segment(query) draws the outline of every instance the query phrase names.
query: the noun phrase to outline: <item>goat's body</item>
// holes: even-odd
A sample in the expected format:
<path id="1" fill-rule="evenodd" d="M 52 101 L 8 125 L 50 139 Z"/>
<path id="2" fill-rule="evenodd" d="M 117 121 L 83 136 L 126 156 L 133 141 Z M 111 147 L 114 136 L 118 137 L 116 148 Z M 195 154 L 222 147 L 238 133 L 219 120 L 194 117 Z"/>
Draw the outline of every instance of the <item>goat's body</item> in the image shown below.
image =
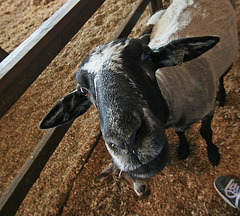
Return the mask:
<path id="1" fill-rule="evenodd" d="M 234 9 L 228 0 L 208 1 L 210 0 L 174 0 L 173 2 L 153 28 L 151 39 L 149 46 L 152 48 L 157 47 L 168 42 L 179 38 L 209 35 L 216 35 L 220 36 L 220 43 L 211 50 L 200 57 L 184 64 L 180 67 L 162 68 L 156 72 L 156 77 L 161 91 L 169 107 L 170 115 L 167 126 L 172 127 L 177 130 L 184 130 L 193 123 L 201 120 L 214 109 L 215 99 L 219 83 L 219 79 L 233 63 L 238 51 L 238 40 Z"/>
<path id="2" fill-rule="evenodd" d="M 139 196 L 144 196 L 148 194 L 147 188 L 144 180 L 153 176 L 159 172 L 166 166 L 169 156 L 169 147 L 165 131 L 168 126 L 175 129 L 180 139 L 178 155 L 179 159 L 185 159 L 189 154 L 189 144 L 184 135 L 184 130 L 193 123 L 202 120 L 200 131 L 202 137 L 206 140 L 209 160 L 213 166 L 219 165 L 220 155 L 217 148 L 212 141 L 211 120 L 219 80 L 234 61 L 237 54 L 237 33 L 234 10 L 228 0 L 175 0 L 172 4 L 164 13 L 160 13 L 161 17 L 154 27 L 149 46 L 145 43 L 149 36 L 138 39 L 127 39 L 115 40 L 109 43 L 100 45 L 83 61 L 76 75 L 77 86 L 76 90 L 60 100 L 46 116 L 40 124 L 40 128 L 48 128 L 63 124 L 76 118 L 88 110 L 93 103 L 99 111 L 101 129 L 106 145 L 115 165 L 111 165 L 102 175 L 120 170 L 120 174 L 125 174 L 133 183 L 134 189 Z M 218 45 L 219 37 L 208 35 L 218 35 L 222 39 Z M 143 178 L 143 182 L 138 180 Z"/>

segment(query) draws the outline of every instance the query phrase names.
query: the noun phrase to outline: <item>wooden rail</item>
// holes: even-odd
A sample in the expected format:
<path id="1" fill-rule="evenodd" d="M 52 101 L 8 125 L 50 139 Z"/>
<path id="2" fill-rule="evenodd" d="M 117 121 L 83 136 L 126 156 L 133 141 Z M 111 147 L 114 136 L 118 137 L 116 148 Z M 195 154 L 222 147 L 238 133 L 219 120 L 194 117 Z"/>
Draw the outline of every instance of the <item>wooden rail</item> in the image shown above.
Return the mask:
<path id="1" fill-rule="evenodd" d="M 31 84 L 41 73 L 53 59 L 78 31 L 102 4 L 105 0 L 69 0 L 37 30 L 9 55 L 5 51 L 0 48 L 0 119 L 7 111 L 26 90 Z M 21 169 L 3 195 L 0 200 L 0 215 L 14 215 L 18 209 L 21 203 L 34 183 L 37 179 L 48 160 L 71 125 L 72 122 L 63 126 L 49 130 L 38 144 Z M 139 0 L 136 6 L 123 23 L 119 30 L 113 38 L 114 39 L 128 36 L 132 29 L 150 1 L 151 11 L 155 11 L 163 6 L 161 0 Z"/>

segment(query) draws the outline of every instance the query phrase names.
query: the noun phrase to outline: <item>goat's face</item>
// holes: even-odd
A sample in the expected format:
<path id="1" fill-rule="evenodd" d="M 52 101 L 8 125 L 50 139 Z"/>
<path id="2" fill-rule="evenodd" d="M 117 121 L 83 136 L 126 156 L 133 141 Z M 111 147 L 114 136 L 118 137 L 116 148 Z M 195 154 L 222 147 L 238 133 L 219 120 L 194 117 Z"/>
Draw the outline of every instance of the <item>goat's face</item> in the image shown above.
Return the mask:
<path id="1" fill-rule="evenodd" d="M 208 36 L 210 37 L 190 38 L 178 40 L 156 49 L 152 50 L 139 39 L 122 39 L 98 46 L 82 63 L 76 75 L 77 85 L 77 89 L 73 92 L 58 102 L 40 124 L 40 128 L 47 128 L 56 126 L 67 122 L 82 114 L 93 104 L 98 109 L 100 117 L 101 130 L 108 150 L 111 155 L 116 166 L 122 171 L 126 172 L 134 177 L 141 178 L 148 178 L 156 174 L 166 165 L 168 158 L 168 146 L 165 134 L 164 129 L 168 116 L 168 109 L 159 89 L 155 77 L 155 72 L 157 68 L 169 66 L 179 65 L 184 61 L 190 60 L 202 54 L 212 47 L 218 42 L 219 38 Z"/>
<path id="2" fill-rule="evenodd" d="M 115 164 L 120 170 L 130 173 L 136 177 L 146 178 L 155 174 L 166 164 L 168 156 L 168 147 L 164 132 L 164 127 L 157 115 L 161 111 L 161 107 L 166 107 L 165 104 L 159 104 L 161 96 L 154 74 L 156 69 L 150 59 L 151 49 L 146 45 L 144 45 L 140 39 L 126 39 L 111 42 L 97 47 L 82 63 L 76 76 L 79 89 L 88 91 L 88 97 L 98 110 L 100 116 L 101 130 L 108 150 L 112 157 Z"/>

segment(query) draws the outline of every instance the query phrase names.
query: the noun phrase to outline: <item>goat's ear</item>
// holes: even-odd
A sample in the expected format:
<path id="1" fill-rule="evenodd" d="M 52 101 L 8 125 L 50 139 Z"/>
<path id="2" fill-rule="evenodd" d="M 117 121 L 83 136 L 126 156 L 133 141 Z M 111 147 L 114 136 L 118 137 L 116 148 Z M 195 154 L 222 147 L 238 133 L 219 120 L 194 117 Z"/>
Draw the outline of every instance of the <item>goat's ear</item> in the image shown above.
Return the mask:
<path id="1" fill-rule="evenodd" d="M 83 114 L 90 108 L 91 104 L 87 97 L 82 94 L 79 90 L 76 90 L 71 93 L 63 98 L 55 104 L 55 105 L 45 117 L 44 117 L 39 126 L 40 129 L 48 129 L 54 127 L 59 126 L 73 120 L 79 116 Z"/>
<path id="2" fill-rule="evenodd" d="M 182 63 L 193 59 L 196 58 L 204 53 L 213 47 L 219 42 L 220 38 L 217 36 L 206 36 L 202 37 L 198 37 L 186 38 L 175 40 L 169 43 L 158 48 L 153 49 L 151 54 L 151 58 L 156 68 L 167 67 L 176 66 L 176 65 L 180 66 Z"/>

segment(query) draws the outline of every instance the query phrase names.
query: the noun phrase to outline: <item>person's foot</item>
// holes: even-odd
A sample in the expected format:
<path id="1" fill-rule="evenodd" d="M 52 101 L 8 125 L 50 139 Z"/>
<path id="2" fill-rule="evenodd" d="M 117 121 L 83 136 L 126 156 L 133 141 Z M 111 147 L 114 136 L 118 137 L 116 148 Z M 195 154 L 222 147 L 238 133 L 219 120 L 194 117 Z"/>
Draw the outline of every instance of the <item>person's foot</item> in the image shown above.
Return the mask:
<path id="1" fill-rule="evenodd" d="M 228 204 L 237 209 L 240 210 L 240 181 L 227 176 L 220 176 L 216 178 L 214 182 L 214 186 L 217 191 L 220 195 Z"/>

